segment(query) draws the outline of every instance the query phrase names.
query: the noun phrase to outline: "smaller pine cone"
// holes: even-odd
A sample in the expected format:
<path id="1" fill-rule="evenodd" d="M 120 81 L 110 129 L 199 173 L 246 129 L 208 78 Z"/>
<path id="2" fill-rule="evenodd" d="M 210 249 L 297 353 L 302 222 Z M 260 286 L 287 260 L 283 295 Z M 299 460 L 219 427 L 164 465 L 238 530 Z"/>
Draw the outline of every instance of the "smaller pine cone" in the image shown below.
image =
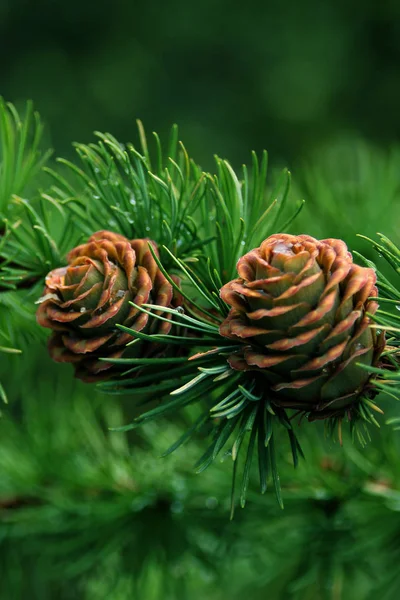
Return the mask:
<path id="1" fill-rule="evenodd" d="M 375 270 L 355 265 L 344 241 L 333 239 L 318 240 L 306 235 L 275 234 L 269 237 L 260 246 L 239 259 L 237 266 L 239 277 L 223 286 L 220 297 L 232 308 L 220 328 L 220 334 L 243 344 L 242 349 L 228 358 L 233 369 L 258 371 L 265 379 L 269 397 L 275 404 L 308 412 L 310 420 L 343 414 L 366 388 L 370 374 L 356 363 L 375 366 L 384 346 L 384 334 L 377 336 L 374 329 L 370 328 L 370 319 L 367 313 L 373 315 L 379 306 L 374 299 L 377 295 Z"/>
<path id="2" fill-rule="evenodd" d="M 115 325 L 122 324 L 138 332 L 167 334 L 171 328 L 170 323 L 153 318 L 131 305 L 131 301 L 140 306 L 145 303 L 152 303 L 166 307 L 172 307 L 180 304 L 180 298 L 176 297 L 172 286 L 159 269 L 149 249 L 149 242 L 157 253 L 157 245 L 149 239 L 139 239 L 130 241 L 122 235 L 106 231 L 99 231 L 91 236 L 87 242 L 71 250 L 67 256 L 67 266 L 51 271 L 46 278 L 46 285 L 37 314 L 37 320 L 40 325 L 54 330 L 48 342 L 50 355 L 56 362 L 71 362 L 74 366 L 77 377 L 85 381 L 95 381 L 112 377 L 115 368 L 112 364 L 99 360 L 99 358 L 121 358 L 127 351 L 126 346 L 134 337 L 119 330 Z M 161 347 L 139 341 L 129 349 L 129 356 L 148 356 Z"/>

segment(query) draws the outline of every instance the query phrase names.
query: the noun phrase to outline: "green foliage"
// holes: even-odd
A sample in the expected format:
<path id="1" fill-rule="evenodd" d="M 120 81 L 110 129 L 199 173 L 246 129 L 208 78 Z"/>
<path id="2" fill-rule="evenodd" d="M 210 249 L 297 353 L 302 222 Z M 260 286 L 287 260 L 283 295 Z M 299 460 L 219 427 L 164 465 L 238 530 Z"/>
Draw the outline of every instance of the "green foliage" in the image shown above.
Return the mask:
<path id="1" fill-rule="evenodd" d="M 79 233 L 75 229 L 71 214 L 60 205 L 55 203 L 48 197 L 43 197 L 31 202 L 19 197 L 15 197 L 14 202 L 18 211 L 18 218 L 12 222 L 7 221 L 4 235 L 2 252 L 3 262 L 1 266 L 0 285 L 7 289 L 26 288 L 31 289 L 37 283 L 36 293 L 42 288 L 45 277 L 49 271 L 62 265 L 65 261 L 65 254 L 79 241 Z"/>
<path id="2" fill-rule="evenodd" d="M 140 137 L 140 151 L 131 144 L 122 145 L 110 134 L 97 133 L 99 143 L 87 145 L 75 144 L 81 167 L 67 160 L 59 160 L 75 176 L 73 181 L 61 176 L 58 171 L 48 170 L 57 184 L 51 189 L 54 197 L 74 214 L 76 225 L 87 238 L 97 229 L 111 229 L 119 232 L 130 239 L 150 237 L 157 240 L 160 245 L 166 245 L 184 256 L 205 243 L 204 237 L 200 237 L 194 216 L 204 194 L 204 177 L 200 169 L 190 160 L 184 147 L 178 144 L 178 134 L 176 126 L 172 129 L 166 156 L 163 152 L 159 138 L 155 133 L 156 150 L 153 166 L 142 124 L 138 122 Z"/>
<path id="3" fill-rule="evenodd" d="M 165 149 L 155 134 L 153 152 L 139 123 L 140 145 L 122 144 L 109 134 L 97 134 L 96 144 L 76 144 L 77 163 L 63 159 L 37 176 L 48 155 L 39 153 L 40 120 L 29 143 L 33 125 L 30 109 L 20 123 L 13 108 L 1 105 L 2 142 L 6 219 L 1 242 L 0 374 L 10 402 L 0 423 L 0 551 L 1 598 L 86 599 L 145 597 L 150 599 L 209 598 L 290 598 L 294 600 L 352 598 L 356 588 L 360 600 L 373 595 L 395 599 L 400 581 L 391 567 L 398 537 L 398 408 L 392 400 L 400 388 L 398 319 L 400 250 L 386 235 L 371 243 L 382 256 L 377 276 L 382 301 L 375 326 L 388 332 L 383 368 L 371 370 L 377 398 L 363 397 L 356 408 L 358 425 L 351 421 L 353 439 L 373 442 L 361 451 L 343 431 L 343 448 L 324 438 L 319 424 L 296 423 L 291 414 L 274 407 L 258 380 L 248 373 L 232 371 L 225 359 L 236 345 L 219 334 L 219 324 L 228 311 L 218 294 L 222 284 L 234 277 L 237 259 L 273 232 L 299 226 L 304 213 L 292 223 L 302 206 L 289 194 L 290 174 L 284 170 L 272 185 L 267 178 L 267 155 L 252 156 L 252 165 L 238 174 L 227 161 L 216 158 L 216 173 L 205 173 L 190 159 L 174 128 Z M 186 307 L 161 313 L 162 307 L 146 303 L 139 309 L 175 325 L 168 337 L 124 329 L 136 339 L 170 345 L 181 352 L 154 358 L 112 359 L 121 369 L 121 378 L 101 383 L 99 391 L 72 382 L 69 370 L 53 366 L 43 353 L 44 334 L 35 323 L 34 310 L 47 272 L 64 264 L 67 252 L 98 229 L 111 229 L 130 237 L 150 237 L 160 245 L 159 267 L 176 288 L 171 273 L 180 275 Z M 307 178 L 309 195 L 316 188 L 320 202 L 311 200 L 313 219 L 302 226 L 307 233 L 349 238 L 355 230 L 370 234 L 359 208 L 362 197 L 364 218 L 375 218 L 378 213 L 374 203 L 378 191 L 391 200 L 397 198 L 398 154 L 374 164 L 374 150 L 364 149 L 359 176 L 352 181 L 348 196 L 335 186 L 338 161 L 314 163 L 293 187 L 305 190 L 300 181 Z M 383 407 L 389 427 L 378 432 L 367 426 L 383 420 L 375 416 Z M 246 505 L 247 512 L 236 511 L 234 522 L 229 523 L 229 505 Z M 332 421 L 327 424 L 328 435 L 342 423 Z M 350 219 L 341 218 L 351 197 Z M 276 494 L 257 495 L 257 480 L 261 493 L 272 487 Z M 233 466 L 233 485 L 230 499 L 229 465 Z M 213 462 L 214 467 L 196 478 L 191 467 L 202 473 Z M 294 470 L 304 452 L 306 459 Z"/>
<path id="4" fill-rule="evenodd" d="M 278 431 L 277 448 L 281 470 L 285 511 L 280 511 L 272 496 L 256 495 L 254 476 L 250 475 L 247 511 L 237 512 L 232 523 L 227 519 L 229 475 L 224 461 L 199 478 L 190 469 L 205 440 L 198 434 L 185 451 L 165 458 L 158 458 L 196 414 L 189 410 L 179 421 L 160 420 L 132 433 L 109 432 L 133 416 L 131 397 L 113 398 L 87 392 L 84 385 L 72 381 L 68 369 L 54 369 L 37 343 L 25 363 L 25 380 L 21 383 L 18 365 L 2 361 L 2 370 L 9 373 L 8 381 L 13 403 L 0 422 L 2 450 L 0 493 L 0 571 L 2 578 L 0 597 L 21 599 L 74 598 L 104 600 L 110 596 L 122 599 L 143 595 L 153 600 L 208 597 L 219 600 L 229 597 L 238 600 L 246 593 L 257 600 L 268 596 L 274 598 L 333 600 L 338 593 L 346 600 L 357 589 L 358 598 L 366 600 L 376 594 L 395 600 L 399 580 L 391 559 L 396 556 L 398 532 L 398 455 L 400 439 L 397 432 L 386 431 L 386 436 L 377 436 L 367 452 L 358 450 L 345 435 L 344 447 L 325 442 L 318 428 L 311 426 L 303 443 L 307 461 L 294 471 Z"/>
<path id="5" fill-rule="evenodd" d="M 2 450 L 0 493 L 0 571 L 2 575 L 1 598 L 53 598 L 88 597 L 99 576 L 103 578 L 102 598 L 109 597 L 125 577 L 130 593 L 155 598 L 159 589 L 164 589 L 166 598 L 185 598 L 194 581 L 190 574 L 195 567 L 213 576 L 221 544 L 217 536 L 226 526 L 225 508 L 214 503 L 214 510 L 207 509 L 209 491 L 204 480 L 188 475 L 188 456 L 162 462 L 153 459 L 173 437 L 176 429 L 171 423 L 167 431 L 161 426 L 150 425 L 134 437 L 108 432 L 109 428 L 118 426 L 124 419 L 124 407 L 104 397 L 85 393 L 84 386 L 74 383 L 67 371 L 55 371 L 44 377 L 50 363 L 36 344 L 37 360 L 29 359 L 24 382 L 19 381 L 17 368 L 9 379 L 14 399 L 19 401 L 0 422 Z M 156 571 L 159 581 L 153 582 Z"/>
<path id="6" fill-rule="evenodd" d="M 400 159 L 400 148 L 395 145 L 387 149 L 381 149 L 356 138 L 345 138 L 329 143 L 310 154 L 297 165 L 294 186 L 296 193 L 307 199 L 305 209 L 296 221 L 296 232 L 300 233 L 304 231 L 318 238 L 339 237 L 344 240 L 352 251 L 356 250 L 378 263 L 381 268 L 384 263 L 373 255 L 370 243 L 357 234 L 373 237 L 378 229 L 383 231 L 398 244 L 400 240 L 399 235 L 400 178 L 398 166 Z"/>
<path id="7" fill-rule="evenodd" d="M 201 214 L 201 220 L 213 234 L 213 242 L 207 249 L 208 265 L 200 264 L 198 274 L 206 288 L 219 290 L 220 284 L 228 281 L 235 277 L 237 260 L 246 252 L 259 244 L 274 231 L 287 230 L 304 203 L 287 207 L 290 187 L 290 174 L 286 169 L 281 173 L 272 189 L 267 188 L 267 169 L 268 157 L 265 150 L 260 160 L 254 152 L 252 156 L 252 167 L 243 166 L 243 177 L 238 176 L 228 162 L 217 158 L 217 175 L 211 178 L 213 184 L 210 189 L 210 197 Z"/>
<path id="8" fill-rule="evenodd" d="M 235 277 L 237 259 L 272 233 L 281 230 L 286 231 L 303 204 L 291 208 L 289 200 L 290 174 L 284 170 L 273 189 L 266 191 L 267 157 L 265 151 L 260 161 L 253 153 L 252 169 L 243 166 L 243 179 L 239 178 L 227 161 L 216 159 L 217 175 L 203 173 L 178 142 L 177 128 L 173 127 L 165 153 L 158 135 L 154 134 L 155 152 L 151 154 L 143 126 L 138 122 L 140 145 L 137 151 L 132 144 L 122 145 L 110 134 L 97 134 L 98 144 L 76 144 L 80 165 L 60 159 L 69 176 L 61 175 L 58 170 L 46 169 L 54 184 L 34 203 L 19 199 L 25 215 L 8 228 L 3 243 L 2 278 L 6 287 L 41 284 L 47 271 L 61 265 L 65 254 L 79 235 L 85 238 L 98 229 L 113 229 L 128 237 L 150 237 L 160 245 L 161 257 L 149 246 L 159 267 L 170 282 L 185 298 L 186 314 L 181 310 L 171 310 L 166 317 L 163 307 L 151 305 L 135 307 L 157 319 L 170 321 L 176 325 L 175 332 L 167 335 L 156 335 L 121 326 L 117 326 L 137 340 L 185 347 L 190 354 L 202 350 L 187 360 L 181 357 L 111 359 L 122 368 L 121 378 L 102 384 L 102 389 L 117 395 L 128 391 L 146 404 L 161 396 L 161 404 L 140 416 L 125 430 L 197 402 L 203 407 L 201 414 L 186 433 L 173 446 L 173 450 L 187 440 L 210 420 L 213 424 L 211 445 L 197 464 L 197 471 L 204 471 L 227 446 L 233 459 L 232 514 L 235 501 L 235 484 L 238 457 L 242 453 L 245 458 L 239 498 L 242 507 L 245 503 L 254 451 L 258 456 L 260 487 L 264 493 L 271 478 L 279 504 L 283 506 L 275 450 L 276 426 L 283 427 L 288 433 L 294 466 L 302 454 L 290 416 L 283 410 L 272 406 L 272 400 L 255 374 L 233 371 L 225 358 L 234 349 L 231 342 L 220 335 L 219 324 L 229 311 L 219 296 L 220 285 Z M 373 411 L 381 411 L 367 396 L 363 396 L 349 417 L 353 433 L 363 445 L 369 436 L 366 424 L 377 424 Z M 376 388 L 387 389 L 388 372 L 377 369 Z M 331 418 L 325 429 L 331 434 L 337 429 L 341 438 L 341 419 Z M 171 269 L 179 274 L 183 281 L 182 288 L 170 277 Z"/>
<path id="9" fill-rule="evenodd" d="M 14 195 L 23 194 L 28 185 L 31 185 L 34 178 L 39 172 L 51 154 L 50 150 L 42 152 L 41 147 L 41 140 L 43 132 L 43 126 L 39 114 L 33 111 L 32 103 L 28 101 L 23 118 L 11 103 L 6 103 L 0 96 L 0 218 L 4 218 L 10 212 L 9 203 Z"/>
<path id="10" fill-rule="evenodd" d="M 386 346 L 383 356 L 386 369 L 370 369 L 374 376 L 373 382 L 378 389 L 395 399 L 400 399 L 400 390 L 399 386 L 400 380 L 400 317 L 398 313 L 400 305 L 400 248 L 385 235 L 378 234 L 379 242 L 365 238 L 386 262 L 390 269 L 390 277 L 386 276 L 379 270 L 377 271 L 378 279 L 379 296 L 381 308 L 379 308 L 374 318 L 376 322 L 375 329 L 386 331 Z M 372 266 L 372 262 L 361 256 L 360 257 L 367 265 Z M 396 419 L 390 422 L 396 423 Z"/>

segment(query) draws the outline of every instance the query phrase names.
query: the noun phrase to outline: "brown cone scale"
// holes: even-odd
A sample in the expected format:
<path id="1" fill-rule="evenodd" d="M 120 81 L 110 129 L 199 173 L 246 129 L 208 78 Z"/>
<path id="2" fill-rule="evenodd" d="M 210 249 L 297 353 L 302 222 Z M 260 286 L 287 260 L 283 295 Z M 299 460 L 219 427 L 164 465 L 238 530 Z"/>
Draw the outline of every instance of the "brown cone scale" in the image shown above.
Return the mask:
<path id="1" fill-rule="evenodd" d="M 370 376 L 368 372 L 357 364 L 376 365 L 384 346 L 384 335 L 377 336 L 374 329 L 370 328 L 370 317 L 378 308 L 377 300 L 376 276 L 373 269 L 355 265 L 351 255 L 343 241 L 334 239 L 317 240 L 307 235 L 276 234 L 269 237 L 260 246 L 239 259 L 237 266 L 239 277 L 223 286 L 220 297 L 232 308 L 219 330 L 222 335 L 243 344 L 242 349 L 229 357 L 229 362 L 233 369 L 259 372 L 264 378 L 270 399 L 281 406 L 308 412 L 311 419 L 343 414 L 365 390 Z"/>
<path id="2" fill-rule="evenodd" d="M 156 243 L 147 239 L 129 240 L 122 235 L 106 231 L 99 231 L 91 236 L 87 242 L 71 250 L 67 256 L 67 266 L 51 271 L 46 278 L 46 285 L 37 313 L 38 324 L 53 330 L 49 343 L 50 354 L 56 362 L 69 362 L 74 365 L 77 377 L 85 381 L 95 381 L 111 377 L 115 366 L 98 358 L 119 358 L 126 355 L 128 342 L 133 340 L 132 336 L 119 330 L 116 325 L 121 324 L 140 332 L 167 334 L 171 328 L 171 324 L 151 317 L 129 303 L 133 302 L 139 306 L 148 302 L 166 307 L 176 307 L 181 301 L 174 294 L 173 288 L 158 267 L 149 248 L 149 242 L 157 253 Z M 129 351 L 129 355 L 149 356 L 154 352 L 156 346 L 138 341 Z"/>

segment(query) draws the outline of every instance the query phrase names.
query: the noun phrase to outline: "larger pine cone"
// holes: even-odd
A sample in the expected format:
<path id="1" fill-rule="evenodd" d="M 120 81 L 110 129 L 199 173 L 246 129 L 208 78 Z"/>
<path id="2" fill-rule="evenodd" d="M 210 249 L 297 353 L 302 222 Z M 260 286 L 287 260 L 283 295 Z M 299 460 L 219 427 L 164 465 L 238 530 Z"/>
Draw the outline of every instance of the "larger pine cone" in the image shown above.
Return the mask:
<path id="1" fill-rule="evenodd" d="M 131 305 L 130 300 L 139 306 L 145 303 L 152 303 L 167 307 L 176 305 L 172 287 L 158 267 L 149 249 L 149 242 L 157 252 L 156 243 L 146 239 L 129 240 L 121 235 L 106 231 L 99 231 L 91 236 L 87 242 L 71 250 L 67 256 L 68 266 L 52 270 L 46 278 L 46 285 L 37 314 L 38 323 L 53 330 L 49 343 L 49 352 L 56 362 L 69 362 L 74 364 L 77 377 L 86 381 L 98 380 L 111 375 L 112 364 L 99 360 L 99 358 L 119 358 L 126 352 L 126 344 L 133 340 L 132 336 L 116 328 L 116 324 L 122 324 L 134 330 L 153 333 L 169 333 L 171 324 L 151 317 Z M 130 354 L 147 354 L 155 349 L 140 342 L 131 348 Z"/>
<path id="2" fill-rule="evenodd" d="M 354 265 L 344 241 L 334 239 L 318 240 L 306 235 L 275 234 L 266 239 L 259 248 L 252 250 L 238 261 L 239 278 L 228 283 L 221 289 L 221 298 L 232 307 L 220 330 L 221 334 L 244 344 L 241 351 L 230 356 L 228 361 L 235 370 L 257 370 L 264 375 L 269 385 L 271 401 L 285 407 L 308 411 L 312 419 L 342 414 L 364 390 L 370 376 L 368 372 L 356 364 L 374 365 L 384 346 L 384 338 L 369 327 L 370 319 L 367 314 L 374 314 L 378 307 L 377 301 L 368 298 L 377 296 L 375 270 Z"/>

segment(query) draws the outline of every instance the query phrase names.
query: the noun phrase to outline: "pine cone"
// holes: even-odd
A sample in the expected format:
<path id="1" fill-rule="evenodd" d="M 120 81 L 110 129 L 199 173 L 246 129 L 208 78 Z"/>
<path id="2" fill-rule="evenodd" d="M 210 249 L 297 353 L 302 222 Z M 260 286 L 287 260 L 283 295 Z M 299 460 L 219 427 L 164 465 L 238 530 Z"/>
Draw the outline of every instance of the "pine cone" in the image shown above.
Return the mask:
<path id="1" fill-rule="evenodd" d="M 133 340 L 132 336 L 117 329 L 115 324 L 122 324 L 139 332 L 167 334 L 170 330 L 171 324 L 151 317 L 130 305 L 130 300 L 139 306 L 145 303 L 152 303 L 167 307 L 179 305 L 179 299 L 174 297 L 173 288 L 159 269 L 149 249 L 149 242 L 157 252 L 156 242 L 146 239 L 129 240 L 121 235 L 106 231 L 99 231 L 91 236 L 87 242 L 71 250 L 67 256 L 68 266 L 52 270 L 46 278 L 46 285 L 37 314 L 37 323 L 54 331 L 49 341 L 50 356 L 57 362 L 70 362 L 74 364 L 77 377 L 85 381 L 93 381 L 108 378 L 113 374 L 113 365 L 98 358 L 119 358 L 126 353 L 126 344 Z M 130 348 L 129 356 L 149 356 L 155 349 L 156 344 L 138 342 Z"/>
<path id="2" fill-rule="evenodd" d="M 370 319 L 366 313 L 373 315 L 378 307 L 377 301 L 368 299 L 377 295 L 375 270 L 354 265 L 344 241 L 334 239 L 318 240 L 306 235 L 275 234 L 266 239 L 259 248 L 252 250 L 238 261 L 239 278 L 227 283 L 221 290 L 221 298 L 232 308 L 220 328 L 221 334 L 244 344 L 240 352 L 232 354 L 228 359 L 232 368 L 240 370 L 255 370 L 262 374 L 268 382 L 271 400 L 280 406 L 307 411 L 311 419 L 343 414 L 366 388 L 370 374 L 356 364 L 374 365 L 384 348 L 384 336 L 376 334 L 370 327 Z"/>

